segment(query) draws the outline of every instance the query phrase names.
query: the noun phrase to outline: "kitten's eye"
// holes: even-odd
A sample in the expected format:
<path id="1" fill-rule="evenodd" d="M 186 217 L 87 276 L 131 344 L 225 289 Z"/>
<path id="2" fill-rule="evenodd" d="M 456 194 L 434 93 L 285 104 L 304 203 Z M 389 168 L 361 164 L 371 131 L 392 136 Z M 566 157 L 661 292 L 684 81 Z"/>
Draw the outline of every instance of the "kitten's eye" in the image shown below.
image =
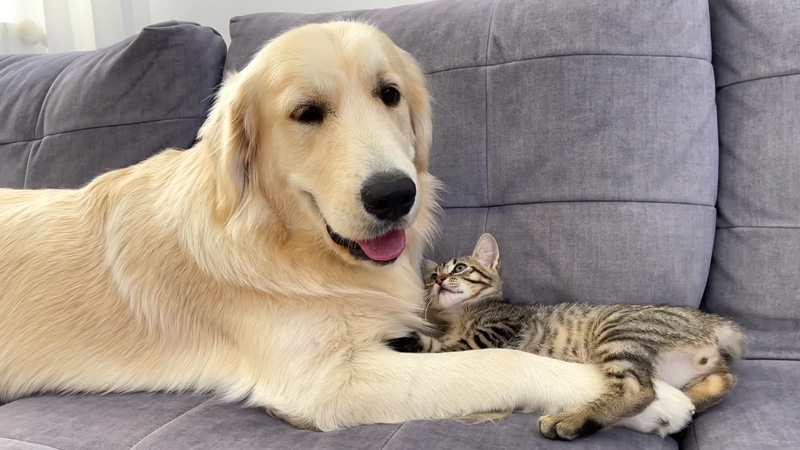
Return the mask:
<path id="1" fill-rule="evenodd" d="M 324 117 L 324 113 L 323 109 L 316 105 L 304 105 L 297 108 L 293 113 L 291 117 L 298 122 L 306 124 L 317 124 L 322 123 Z"/>
<path id="2" fill-rule="evenodd" d="M 454 269 L 454 273 L 458 273 L 462 272 L 467 269 L 467 266 L 465 264 L 461 263 L 460 263 L 456 265 Z"/>
<path id="3" fill-rule="evenodd" d="M 432 273 L 430 277 L 431 281 L 435 281 L 438 277 L 438 274 L 436 273 Z"/>
<path id="4" fill-rule="evenodd" d="M 395 106 L 399 102 L 400 98 L 400 93 L 396 88 L 392 87 L 387 87 L 382 89 L 381 94 L 381 101 L 388 106 Z"/>

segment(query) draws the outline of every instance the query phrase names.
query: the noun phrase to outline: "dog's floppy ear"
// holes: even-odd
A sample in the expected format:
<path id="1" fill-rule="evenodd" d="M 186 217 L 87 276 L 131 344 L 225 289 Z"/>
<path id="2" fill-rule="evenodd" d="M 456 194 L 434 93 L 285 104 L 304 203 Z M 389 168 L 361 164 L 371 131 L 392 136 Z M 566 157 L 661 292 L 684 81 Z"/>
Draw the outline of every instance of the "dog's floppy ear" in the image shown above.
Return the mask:
<path id="1" fill-rule="evenodd" d="M 241 206 L 252 187 L 257 184 L 256 160 L 258 156 L 258 148 L 260 140 L 260 117 L 255 93 L 248 89 L 247 79 L 236 74 L 229 77 L 223 85 L 208 124 L 215 129 L 207 131 L 217 139 L 212 139 L 217 157 L 216 217 L 223 223 L 227 223 Z"/>
<path id="2" fill-rule="evenodd" d="M 432 117 L 429 93 L 427 89 L 427 82 L 425 74 L 415 59 L 408 53 L 401 50 L 402 58 L 405 66 L 406 84 L 405 95 L 408 103 L 412 128 L 415 140 L 415 154 L 414 163 L 418 172 L 428 172 L 429 155 L 432 138 Z"/>

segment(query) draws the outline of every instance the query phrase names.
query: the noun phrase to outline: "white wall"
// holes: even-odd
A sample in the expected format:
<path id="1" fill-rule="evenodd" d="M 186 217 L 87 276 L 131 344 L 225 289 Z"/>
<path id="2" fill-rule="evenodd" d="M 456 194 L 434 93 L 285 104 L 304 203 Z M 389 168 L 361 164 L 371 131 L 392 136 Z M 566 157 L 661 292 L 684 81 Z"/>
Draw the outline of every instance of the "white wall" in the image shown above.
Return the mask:
<path id="1" fill-rule="evenodd" d="M 290 12 L 309 13 L 381 8 L 423 2 L 429 0 L 0 0 L 0 53 L 54 53 L 81 50 L 90 50 L 110 45 L 136 33 L 144 26 L 169 20 L 182 20 L 194 22 L 214 28 L 230 43 L 229 22 L 233 16 L 262 12 Z"/>
<path id="2" fill-rule="evenodd" d="M 192 21 L 215 28 L 230 44 L 229 29 L 229 21 L 234 16 L 260 12 L 293 12 L 308 13 L 342 11 L 364 9 L 384 8 L 406 4 L 421 3 L 430 0 L 147 0 L 150 4 L 151 21 L 155 23 L 171 19 Z"/>
<path id="3" fill-rule="evenodd" d="M 43 32 L 45 15 L 42 2 L 33 0 L 0 0 L 0 53 L 42 53 L 47 51 L 46 47 L 39 41 L 25 39 L 24 37 L 36 37 L 37 31 Z"/>

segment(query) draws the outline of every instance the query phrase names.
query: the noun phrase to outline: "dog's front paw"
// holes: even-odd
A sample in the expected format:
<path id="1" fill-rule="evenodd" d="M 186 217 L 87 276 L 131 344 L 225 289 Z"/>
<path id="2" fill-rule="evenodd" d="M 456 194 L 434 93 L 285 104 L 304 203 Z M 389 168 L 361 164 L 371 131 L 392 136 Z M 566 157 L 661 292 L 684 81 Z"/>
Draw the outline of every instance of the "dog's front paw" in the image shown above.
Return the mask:
<path id="1" fill-rule="evenodd" d="M 643 433 L 657 434 L 663 437 L 677 432 L 683 429 L 690 423 L 695 412 L 695 407 L 689 398 L 680 390 L 657 380 L 655 384 L 656 399 L 643 411 L 635 416 L 620 421 L 618 425 Z"/>
<path id="2" fill-rule="evenodd" d="M 539 427 L 541 434 L 550 439 L 557 440 L 571 440 L 588 435 L 602 428 L 600 424 L 588 417 L 582 415 L 566 413 L 541 416 L 539 420 Z"/>

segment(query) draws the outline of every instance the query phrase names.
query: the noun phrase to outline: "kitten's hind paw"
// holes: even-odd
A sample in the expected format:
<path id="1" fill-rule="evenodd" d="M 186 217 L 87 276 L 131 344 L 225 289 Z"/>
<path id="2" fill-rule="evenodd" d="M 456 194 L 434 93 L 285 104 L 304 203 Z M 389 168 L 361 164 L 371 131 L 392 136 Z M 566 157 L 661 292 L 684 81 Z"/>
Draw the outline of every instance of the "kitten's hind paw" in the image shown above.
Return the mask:
<path id="1" fill-rule="evenodd" d="M 602 428 L 600 424 L 593 420 L 576 414 L 563 413 L 541 416 L 538 423 L 540 431 L 545 437 L 555 440 L 571 440 L 588 435 Z"/>
<path id="2" fill-rule="evenodd" d="M 617 425 L 636 431 L 649 434 L 657 434 L 663 437 L 681 431 L 690 423 L 695 412 L 695 408 L 690 399 L 681 391 L 661 381 L 655 381 L 654 386 L 656 393 L 656 399 L 645 410 L 638 414 L 620 421 Z"/>

